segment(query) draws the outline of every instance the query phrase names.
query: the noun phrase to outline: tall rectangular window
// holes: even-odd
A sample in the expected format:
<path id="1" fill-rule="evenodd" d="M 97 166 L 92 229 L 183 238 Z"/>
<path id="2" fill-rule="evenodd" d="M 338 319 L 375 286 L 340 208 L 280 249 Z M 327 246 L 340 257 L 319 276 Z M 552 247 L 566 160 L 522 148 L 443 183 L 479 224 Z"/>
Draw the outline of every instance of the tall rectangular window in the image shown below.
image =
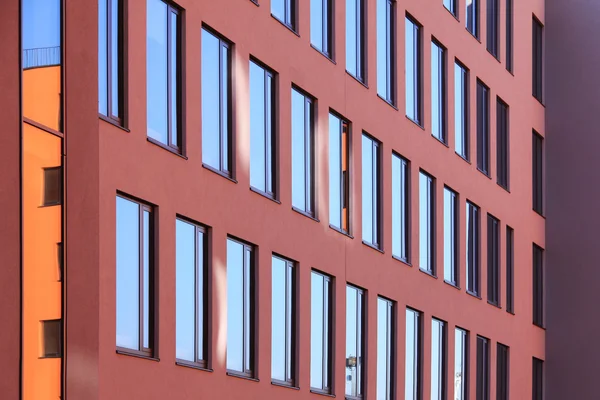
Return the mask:
<path id="1" fill-rule="evenodd" d="M 475 38 L 479 39 L 479 0 L 466 0 L 466 28 Z"/>
<path id="2" fill-rule="evenodd" d="M 396 60 L 395 55 L 396 39 L 396 15 L 395 0 L 377 0 L 377 94 L 391 104 L 396 104 L 396 98 L 395 94 L 396 90 Z"/>
<path id="3" fill-rule="evenodd" d="M 532 364 L 532 400 L 543 400 L 544 389 L 544 361 L 541 360 L 534 357 Z"/>
<path id="4" fill-rule="evenodd" d="M 467 284 L 467 291 L 474 295 L 479 296 L 480 278 L 480 232 L 479 234 L 480 224 L 479 207 L 467 201 L 466 212 L 466 262 Z"/>
<path id="5" fill-rule="evenodd" d="M 203 164 L 227 176 L 232 176 L 232 123 L 231 100 L 231 44 L 203 26 L 202 31 L 201 83 L 202 109 L 202 160 Z"/>
<path id="6" fill-rule="evenodd" d="M 496 356 L 497 360 L 496 369 L 496 400 L 509 400 L 509 347 L 502 344 L 497 343 L 497 347 Z"/>
<path id="7" fill-rule="evenodd" d="M 506 62 L 506 68 L 509 72 L 513 73 L 513 0 L 506 0 Z"/>
<path id="8" fill-rule="evenodd" d="M 490 175 L 489 166 L 489 118 L 489 88 L 480 81 L 478 79 L 477 84 L 477 168 L 486 175 Z"/>
<path id="9" fill-rule="evenodd" d="M 377 364 L 376 395 L 377 400 L 391 400 L 395 398 L 395 360 L 394 356 L 395 352 L 395 308 L 393 302 L 382 297 L 378 297 L 377 302 Z"/>
<path id="10" fill-rule="evenodd" d="M 311 0 L 310 5 L 310 31 L 311 45 L 331 59 L 333 58 L 333 5 L 332 6 L 333 0 Z"/>
<path id="11" fill-rule="evenodd" d="M 443 4 L 446 9 L 452 14 L 453 14 L 456 18 L 458 13 L 457 4 L 457 0 L 443 0 Z"/>
<path id="12" fill-rule="evenodd" d="M 207 262 L 208 258 L 207 239 L 207 233 L 205 228 L 178 218 L 176 222 L 176 357 L 178 362 L 195 364 L 206 369 L 208 356 L 207 329 L 208 295 Z"/>
<path id="13" fill-rule="evenodd" d="M 365 296 L 364 291 L 351 285 L 346 285 L 346 300 L 347 304 L 346 313 L 346 354 L 345 361 L 347 378 L 345 388 L 345 394 L 347 398 L 362 398 L 364 393 L 364 359 L 365 337 L 365 327 L 364 312 Z"/>
<path id="14" fill-rule="evenodd" d="M 469 346 L 469 339 L 468 332 L 460 328 L 455 328 L 455 343 L 454 376 L 454 400 L 466 400 L 468 391 L 468 360 L 469 354 L 468 350 Z"/>
<path id="15" fill-rule="evenodd" d="M 470 159 L 469 152 L 469 71 L 456 60 L 454 70 L 455 95 L 454 99 L 455 113 L 455 149 L 456 153 L 468 161 Z"/>
<path id="16" fill-rule="evenodd" d="M 392 155 L 392 255 L 402 261 L 409 262 L 409 217 L 410 213 L 409 180 L 409 170 L 408 161 L 394 152 Z"/>
<path id="17" fill-rule="evenodd" d="M 487 32 L 486 39 L 487 49 L 494 57 L 499 58 L 499 54 L 498 50 L 499 44 L 499 0 L 487 0 Z"/>
<path id="18" fill-rule="evenodd" d="M 500 306 L 500 221 L 488 213 L 487 220 L 487 262 L 488 266 L 487 271 L 487 294 L 488 302 L 497 306 Z"/>
<path id="19" fill-rule="evenodd" d="M 431 371 L 431 400 L 446 400 L 447 397 L 446 380 L 447 356 L 446 351 L 446 323 L 440 320 L 433 318 L 432 323 Z"/>
<path id="20" fill-rule="evenodd" d="M 180 11 L 172 5 L 161 0 L 147 0 L 147 108 L 147 133 L 149 138 L 177 152 L 182 152 L 181 107 L 181 40 Z"/>
<path id="21" fill-rule="evenodd" d="M 226 369 L 232 373 L 254 378 L 255 364 L 255 312 L 256 308 L 255 293 L 255 281 L 254 251 L 253 247 L 229 237 L 227 243 L 227 352 Z"/>
<path id="22" fill-rule="evenodd" d="M 544 327 L 544 273 L 543 269 L 544 267 L 544 250 L 535 244 L 533 246 L 533 323 L 538 326 Z"/>
<path id="23" fill-rule="evenodd" d="M 507 312 L 514 313 L 514 231 L 511 227 L 507 226 L 506 229 L 506 308 Z"/>
<path id="24" fill-rule="evenodd" d="M 422 41 L 421 36 L 421 26 L 415 21 L 407 16 L 405 19 L 405 68 L 406 98 L 406 116 L 418 124 L 422 125 L 422 97 L 421 90 L 422 64 L 421 45 Z"/>
<path id="25" fill-rule="evenodd" d="M 362 138 L 362 233 L 363 241 L 378 248 L 382 247 L 381 246 L 381 182 L 380 143 L 370 136 L 363 133 Z"/>
<path id="26" fill-rule="evenodd" d="M 275 134 L 276 107 L 275 92 L 275 73 L 251 60 L 249 73 L 250 83 L 250 186 L 272 198 L 276 198 L 275 175 L 277 170 L 275 160 L 276 147 Z"/>
<path id="27" fill-rule="evenodd" d="M 292 30 L 295 31 L 296 29 L 296 0 L 271 0 L 271 14 L 277 19 Z"/>
<path id="28" fill-rule="evenodd" d="M 296 282 L 294 263 L 278 256 L 272 256 L 272 304 L 271 345 L 271 377 L 274 382 L 291 386 L 295 386 L 296 368 L 296 326 L 297 316 L 296 307 Z"/>
<path id="29" fill-rule="evenodd" d="M 116 343 L 117 347 L 127 352 L 148 356 L 153 356 L 154 340 L 154 250 L 153 223 L 152 207 L 120 196 L 116 196 L 116 276 Z"/>
<path id="30" fill-rule="evenodd" d="M 532 94 L 538 101 L 543 102 L 543 26 L 539 20 L 533 15 L 532 28 Z"/>
<path id="31" fill-rule="evenodd" d="M 310 366 L 310 384 L 311 390 L 323 393 L 332 394 L 332 352 L 333 338 L 332 323 L 333 319 L 332 312 L 333 308 L 332 299 L 332 293 L 333 285 L 332 278 L 313 270 L 311 273 L 311 343 Z"/>
<path id="32" fill-rule="evenodd" d="M 490 376 L 490 362 L 489 339 L 477 335 L 477 347 L 476 390 L 476 400 L 489 400 L 490 396 L 490 386 L 489 382 Z"/>
<path id="33" fill-rule="evenodd" d="M 432 131 L 432 135 L 442 142 L 447 143 L 446 126 L 446 49 L 434 39 L 431 44 L 431 99 Z"/>
<path id="34" fill-rule="evenodd" d="M 435 275 L 435 183 L 434 178 L 422 171 L 419 173 L 419 186 L 420 190 L 419 201 L 419 249 L 420 269 L 429 273 Z"/>
<path id="35" fill-rule="evenodd" d="M 346 0 L 346 71 L 357 79 L 362 82 L 366 82 L 365 65 L 365 36 L 366 32 L 365 11 L 365 4 L 364 0 Z"/>
<path id="36" fill-rule="evenodd" d="M 497 98 L 497 109 L 496 116 L 497 126 L 496 130 L 497 136 L 496 144 L 497 152 L 497 183 L 506 189 L 509 189 L 509 159 L 510 161 L 509 152 L 509 106 L 499 98 Z"/>
<path id="37" fill-rule="evenodd" d="M 458 275 L 458 257 L 459 253 L 458 248 L 458 234 L 459 230 L 458 215 L 458 194 L 449 188 L 444 186 L 444 277 L 445 281 L 456 286 L 459 286 Z"/>
<path id="38" fill-rule="evenodd" d="M 123 4 L 122 0 L 99 0 L 99 43 L 98 69 L 99 81 L 99 113 L 120 125 L 123 125 L 124 105 L 124 65 Z"/>
<path id="39" fill-rule="evenodd" d="M 533 209 L 535 211 L 541 215 L 543 215 L 544 203 L 544 184 L 543 180 L 544 178 L 543 165 L 544 161 L 543 150 L 543 137 L 533 130 L 532 139 L 532 187 Z"/>
<path id="40" fill-rule="evenodd" d="M 422 366 L 421 323 L 421 313 L 415 310 L 407 308 L 406 313 L 406 337 L 405 360 L 405 400 L 421 400 L 422 396 Z"/>
<path id="41" fill-rule="evenodd" d="M 349 122 L 338 116 L 330 112 L 329 117 L 329 203 L 330 224 L 345 233 L 349 233 L 349 208 L 350 204 L 349 199 L 350 195 L 349 184 Z"/>
<path id="42" fill-rule="evenodd" d="M 315 214 L 314 205 L 314 142 L 313 99 L 293 88 L 292 91 L 292 206 L 300 211 L 312 216 Z"/>

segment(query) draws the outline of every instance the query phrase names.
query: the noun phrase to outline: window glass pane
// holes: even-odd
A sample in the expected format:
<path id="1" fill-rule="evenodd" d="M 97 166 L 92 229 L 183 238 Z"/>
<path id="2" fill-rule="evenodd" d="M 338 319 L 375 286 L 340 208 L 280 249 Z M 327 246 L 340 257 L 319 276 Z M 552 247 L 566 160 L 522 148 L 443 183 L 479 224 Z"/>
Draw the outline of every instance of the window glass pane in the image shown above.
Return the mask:
<path id="1" fill-rule="evenodd" d="M 456 194 L 446 187 L 444 190 L 444 279 L 449 282 L 455 284 L 457 283 L 456 274 L 456 249 L 457 251 L 456 242 L 457 223 L 456 208 Z"/>
<path id="2" fill-rule="evenodd" d="M 346 0 L 346 70 L 355 77 L 360 73 L 357 69 L 358 65 L 357 58 L 359 56 L 357 52 L 360 33 L 359 28 L 359 18 L 360 14 L 357 8 L 361 1 L 362 0 Z"/>
<path id="3" fill-rule="evenodd" d="M 250 134 L 250 185 L 266 193 L 266 167 L 265 163 L 266 147 L 266 141 L 265 96 L 268 95 L 265 90 L 265 70 L 251 61 L 250 64 Z"/>
<path id="4" fill-rule="evenodd" d="M 310 384 L 311 388 L 324 389 L 324 375 L 325 371 L 323 370 L 326 345 L 325 330 L 324 307 L 326 303 L 324 296 L 324 277 L 318 273 L 312 272 L 311 275 L 311 346 L 310 369 Z"/>
<path id="5" fill-rule="evenodd" d="M 455 331 L 455 353 L 454 376 L 454 391 L 456 400 L 465 400 L 466 398 L 467 377 L 466 373 L 467 353 L 467 346 L 468 344 L 466 331 L 456 328 Z"/>
<path id="6" fill-rule="evenodd" d="M 109 49 L 108 36 L 108 2 L 111 0 L 99 0 L 99 20 L 98 24 L 99 28 L 98 39 L 98 50 L 99 48 L 98 57 L 99 95 L 99 112 L 104 115 L 108 115 L 108 53 Z"/>
<path id="7" fill-rule="evenodd" d="M 176 358 L 194 362 L 196 353 L 195 350 L 195 326 L 196 316 L 195 312 L 196 306 L 195 281 L 196 270 L 195 261 L 196 251 L 195 228 L 193 225 L 178 219 L 176 222 Z"/>
<path id="8" fill-rule="evenodd" d="M 245 329 L 244 322 L 244 247 L 239 243 L 229 239 L 227 243 L 227 369 L 243 372 L 244 362 L 244 333 Z"/>
<path id="9" fill-rule="evenodd" d="M 479 212 L 479 208 L 471 203 L 467 202 L 466 215 L 466 244 L 467 248 L 466 251 L 467 259 L 466 257 L 467 285 L 467 290 L 474 294 L 479 295 Z"/>
<path id="10" fill-rule="evenodd" d="M 445 338 L 444 339 L 445 329 L 444 322 L 434 319 L 432 321 L 432 333 L 431 364 L 431 400 L 445 400 L 444 375 L 445 350 L 444 346 Z"/>
<path id="11" fill-rule="evenodd" d="M 364 240 L 372 244 L 375 244 L 374 238 L 375 234 L 373 227 L 373 211 L 376 206 L 373 201 L 373 194 L 376 187 L 376 183 L 372 181 L 374 176 L 373 141 L 368 137 L 364 135 L 362 137 L 362 236 Z"/>
<path id="12" fill-rule="evenodd" d="M 415 101 L 418 82 L 415 81 L 417 70 L 416 72 L 417 54 L 417 35 L 418 31 L 413 23 L 410 19 L 406 18 L 405 21 L 405 65 L 406 103 L 406 115 L 410 118 L 416 121 L 418 117 L 415 112 L 417 105 Z"/>
<path id="13" fill-rule="evenodd" d="M 393 339 L 393 304 L 389 301 L 378 297 L 377 312 L 377 375 L 377 400 L 391 400 L 392 396 L 392 387 L 394 378 L 392 375 Z"/>
<path id="14" fill-rule="evenodd" d="M 407 190 L 408 168 L 406 160 L 394 154 L 392 156 L 392 251 L 393 255 L 405 261 L 408 261 L 407 206 L 407 198 L 408 200 Z"/>
<path id="15" fill-rule="evenodd" d="M 329 173 L 330 217 L 330 224 L 341 229 L 342 207 L 341 203 L 342 197 L 342 162 L 341 145 L 342 128 L 340 119 L 333 114 L 329 114 L 329 167 L 330 175 Z"/>
<path id="16" fill-rule="evenodd" d="M 323 4 L 327 0 L 311 0 L 310 7 L 310 23 L 311 44 L 321 51 L 324 51 L 323 46 L 324 27 Z"/>
<path id="17" fill-rule="evenodd" d="M 419 313 L 413 310 L 407 309 L 406 314 L 406 331 L 405 372 L 405 400 L 418 400 L 420 396 L 419 389 L 420 381 L 420 364 L 419 366 L 420 356 L 419 342 L 420 328 Z"/>
<path id="18" fill-rule="evenodd" d="M 201 87 L 202 95 L 202 162 L 214 168 L 220 169 L 220 153 L 221 149 L 220 140 L 220 75 L 219 71 L 220 67 L 219 63 L 220 57 L 220 40 L 203 28 L 202 33 L 202 55 L 201 59 L 202 77 L 202 83 Z"/>
<path id="19" fill-rule="evenodd" d="M 147 124 L 148 136 L 164 144 L 168 144 L 168 118 L 167 101 L 168 97 L 167 90 L 167 61 L 168 57 L 167 48 L 167 38 L 168 34 L 167 27 L 167 4 L 160 0 L 147 0 L 147 62 L 146 66 L 147 70 Z"/>
<path id="20" fill-rule="evenodd" d="M 140 212 L 138 204 L 118 196 L 116 202 L 116 252 L 117 286 L 116 293 L 117 297 L 116 326 L 116 346 L 139 350 L 139 341 L 140 301 L 139 302 L 140 279 Z"/>
<path id="21" fill-rule="evenodd" d="M 305 108 L 305 97 L 295 90 L 292 90 L 292 205 L 302 210 L 306 210 L 308 206 L 306 200 L 307 196 L 306 187 L 307 176 L 306 153 L 311 151 L 306 146 L 306 128 L 305 123 L 306 119 Z"/>
<path id="22" fill-rule="evenodd" d="M 285 22 L 285 3 L 290 0 L 271 0 L 271 14 L 278 18 L 280 20 Z"/>
<path id="23" fill-rule="evenodd" d="M 143 213 L 143 312 L 143 348 L 150 348 L 150 306 L 150 237 L 149 239 L 150 232 L 150 216 L 148 211 L 144 210 Z"/>
<path id="24" fill-rule="evenodd" d="M 468 141 L 467 132 L 467 95 L 466 90 L 467 84 L 467 73 L 465 69 L 455 62 L 455 102 L 455 151 L 464 158 L 468 160 L 467 145 Z"/>
<path id="25" fill-rule="evenodd" d="M 392 102 L 391 89 L 391 74 L 392 54 L 391 50 L 392 46 L 392 18 L 393 2 L 390 0 L 377 0 L 377 88 L 378 94 L 388 101 Z"/>
<path id="26" fill-rule="evenodd" d="M 272 355 L 271 378 L 282 381 L 286 381 L 286 356 L 287 352 L 286 345 L 286 322 L 288 317 L 286 314 L 286 263 L 281 259 L 276 257 L 272 257 L 272 349 Z"/>
<path id="27" fill-rule="evenodd" d="M 432 108 L 432 135 L 445 143 L 444 126 L 444 105 L 445 99 L 444 86 L 445 82 L 444 71 L 444 49 L 435 43 L 432 42 L 431 49 L 431 80 L 432 96 L 431 100 Z"/>
<path id="28" fill-rule="evenodd" d="M 177 14 L 173 12 L 169 12 L 170 26 L 169 60 L 170 66 L 169 76 L 170 82 L 170 122 L 171 124 L 170 139 L 169 143 L 175 147 L 179 146 L 178 139 L 178 92 L 177 94 L 178 86 L 177 79 L 178 81 L 178 31 Z"/>
<path id="29" fill-rule="evenodd" d="M 466 0 L 466 26 L 468 31 L 477 38 L 479 36 L 478 17 L 479 10 L 478 9 L 478 0 Z"/>
<path id="30" fill-rule="evenodd" d="M 487 175 L 489 175 L 489 90 L 483 83 L 479 82 L 477 84 L 477 166 L 481 171 Z"/>
<path id="31" fill-rule="evenodd" d="M 432 178 L 423 173 L 420 173 L 420 188 L 419 211 L 419 215 L 420 227 L 419 231 L 420 249 L 420 269 L 433 273 L 433 240 L 432 236 L 433 234 L 432 227 L 433 219 L 432 211 L 433 203 L 433 183 Z"/>
<path id="32" fill-rule="evenodd" d="M 111 73 L 112 77 L 111 86 L 112 94 L 111 105 L 112 109 L 111 111 L 114 116 L 118 117 L 120 114 L 119 106 L 120 90 L 119 85 L 120 81 L 119 76 L 119 46 L 121 22 L 119 19 L 119 0 L 111 0 L 111 7 L 112 23 L 110 27 L 111 31 Z"/>
<path id="33" fill-rule="evenodd" d="M 345 394 L 354 397 L 362 395 L 362 370 L 363 322 L 362 318 L 363 312 L 363 292 L 360 290 L 351 286 L 347 286 L 346 295 L 347 306 L 346 311 L 346 374 L 347 376 Z"/>

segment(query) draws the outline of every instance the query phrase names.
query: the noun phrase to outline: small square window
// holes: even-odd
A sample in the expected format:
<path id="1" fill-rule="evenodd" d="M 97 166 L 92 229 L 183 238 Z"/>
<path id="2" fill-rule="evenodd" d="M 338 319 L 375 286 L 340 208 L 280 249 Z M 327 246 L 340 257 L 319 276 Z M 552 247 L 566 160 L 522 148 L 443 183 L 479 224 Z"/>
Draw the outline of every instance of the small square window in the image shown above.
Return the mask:
<path id="1" fill-rule="evenodd" d="M 53 167 L 49 168 L 43 168 L 43 192 L 44 190 L 43 199 L 43 206 L 47 206 L 60 205 L 62 202 L 62 167 Z"/>
<path id="2" fill-rule="evenodd" d="M 59 358 L 62 356 L 61 333 L 61 319 L 56 320 L 51 320 L 41 321 L 41 347 L 40 358 Z"/>

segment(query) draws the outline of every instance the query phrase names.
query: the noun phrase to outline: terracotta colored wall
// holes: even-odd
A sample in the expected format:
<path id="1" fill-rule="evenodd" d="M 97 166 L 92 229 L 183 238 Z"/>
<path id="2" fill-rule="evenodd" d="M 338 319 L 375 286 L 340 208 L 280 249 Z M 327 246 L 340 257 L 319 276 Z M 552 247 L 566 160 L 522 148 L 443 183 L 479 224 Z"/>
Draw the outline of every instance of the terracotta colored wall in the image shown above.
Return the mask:
<path id="1" fill-rule="evenodd" d="M 548 204 L 547 247 L 548 251 L 547 268 L 548 339 L 547 344 L 547 400 L 572 399 L 591 399 L 597 397 L 596 371 L 600 348 L 593 338 L 600 326 L 596 317 L 600 295 L 598 289 L 599 276 L 597 262 L 600 189 L 597 183 L 600 161 L 597 150 L 600 146 L 597 117 L 600 106 L 598 95 L 598 66 L 600 62 L 599 34 L 600 3 L 593 1 L 569 0 L 547 0 L 546 49 L 546 76 L 548 140 L 546 144 L 547 160 L 547 185 Z"/>
<path id="2" fill-rule="evenodd" d="M 471 331 L 470 392 L 475 393 L 475 342 L 477 333 L 492 339 L 491 394 L 495 392 L 495 342 L 511 346 L 510 397 L 518 399 L 531 397 L 531 357 L 545 358 L 545 331 L 532 325 L 531 242 L 544 246 L 544 219 L 531 210 L 531 128 L 545 135 L 544 109 L 531 95 L 531 16 L 533 11 L 544 22 L 543 0 L 515 1 L 515 76 L 508 73 L 464 27 L 464 2 L 460 2 L 460 23 L 447 13 L 440 1 L 402 1 L 397 3 L 399 70 L 399 112 L 376 97 L 375 2 L 368 2 L 368 90 L 345 73 L 345 1 L 336 1 L 335 44 L 337 64 L 333 64 L 309 46 L 309 1 L 300 1 L 299 38 L 270 16 L 270 2 L 262 0 L 257 8 L 251 1 L 181 1 L 185 14 L 185 119 L 188 160 L 176 156 L 146 141 L 145 1 L 129 1 L 129 133 L 100 120 L 100 346 L 99 350 L 100 398 L 187 398 L 250 399 L 313 398 L 309 391 L 310 311 L 310 268 L 317 268 L 333 275 L 336 280 L 335 394 L 343 397 L 345 338 L 345 281 L 368 289 L 368 336 L 367 397 L 375 398 L 376 295 L 384 295 L 398 302 L 398 393 L 404 391 L 404 307 L 409 306 L 424 311 L 424 399 L 430 396 L 431 316 L 448 321 L 449 343 L 453 343 L 455 324 Z M 115 196 L 117 189 L 158 205 L 158 305 L 159 363 L 115 354 Z M 442 199 L 444 183 L 456 190 L 460 197 L 460 291 L 391 258 L 391 153 L 393 149 L 411 160 L 412 260 L 418 260 L 418 172 L 421 167 L 437 178 L 436 197 Z M 212 226 L 213 313 L 211 353 L 213 373 L 175 366 L 175 217 L 178 213 Z M 477 76 L 491 89 L 491 180 L 454 154 L 454 129 L 450 128 L 449 149 L 430 136 L 430 39 L 432 34 L 448 48 L 449 66 L 456 56 L 471 70 L 470 83 L 471 160 L 475 160 L 475 93 Z M 201 167 L 200 31 L 204 22 L 233 42 L 237 185 Z M 226 376 L 226 238 L 229 233 L 259 246 L 258 287 L 258 383 Z M 248 61 L 251 54 L 278 72 L 281 206 L 249 191 Z M 502 221 L 502 303 L 505 304 L 504 231 L 506 223 L 515 229 L 515 317 L 465 293 L 464 203 L 467 198 L 482 207 L 482 298 L 486 298 L 486 241 L 485 216 L 488 211 Z M 276 252 L 298 261 L 300 291 L 299 392 L 270 385 L 271 252 Z M 290 102 L 292 82 L 317 98 L 317 212 L 320 223 L 291 211 Z M 353 122 L 351 157 L 352 240 L 328 228 L 328 166 L 327 114 L 330 106 Z M 383 239 L 385 255 L 361 244 L 361 129 L 383 142 Z M 404 13 L 407 11 L 424 26 L 424 130 L 404 118 Z M 496 185 L 495 102 L 496 94 L 510 105 L 511 194 Z M 435 238 L 438 244 L 437 265 L 441 272 L 443 235 L 440 217 Z M 501 57 L 504 61 L 504 16 L 501 12 Z M 453 71 L 450 67 L 448 93 L 454 93 Z M 485 17 L 481 19 L 482 40 L 485 44 Z M 439 199 L 435 210 L 441 218 L 443 204 Z M 454 116 L 450 111 L 447 126 L 454 127 Z M 453 361 L 454 349 L 450 345 L 447 356 Z M 451 95 L 448 110 L 454 110 Z M 480 15 L 485 16 L 485 0 Z"/>

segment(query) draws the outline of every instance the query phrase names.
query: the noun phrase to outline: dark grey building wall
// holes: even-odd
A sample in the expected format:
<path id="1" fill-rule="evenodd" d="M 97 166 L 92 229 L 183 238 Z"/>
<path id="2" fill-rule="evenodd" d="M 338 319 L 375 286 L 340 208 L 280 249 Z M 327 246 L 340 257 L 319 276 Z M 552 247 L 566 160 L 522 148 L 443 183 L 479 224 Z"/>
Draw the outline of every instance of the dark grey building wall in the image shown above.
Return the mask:
<path id="1" fill-rule="evenodd" d="M 546 190 L 547 194 L 546 283 L 547 320 L 546 353 L 546 400 L 598 399 L 598 363 L 600 359 L 600 341 L 596 340 L 600 329 L 600 264 L 597 259 L 600 248 L 600 93 L 600 0 L 547 0 L 545 21 L 546 89 Z"/>

